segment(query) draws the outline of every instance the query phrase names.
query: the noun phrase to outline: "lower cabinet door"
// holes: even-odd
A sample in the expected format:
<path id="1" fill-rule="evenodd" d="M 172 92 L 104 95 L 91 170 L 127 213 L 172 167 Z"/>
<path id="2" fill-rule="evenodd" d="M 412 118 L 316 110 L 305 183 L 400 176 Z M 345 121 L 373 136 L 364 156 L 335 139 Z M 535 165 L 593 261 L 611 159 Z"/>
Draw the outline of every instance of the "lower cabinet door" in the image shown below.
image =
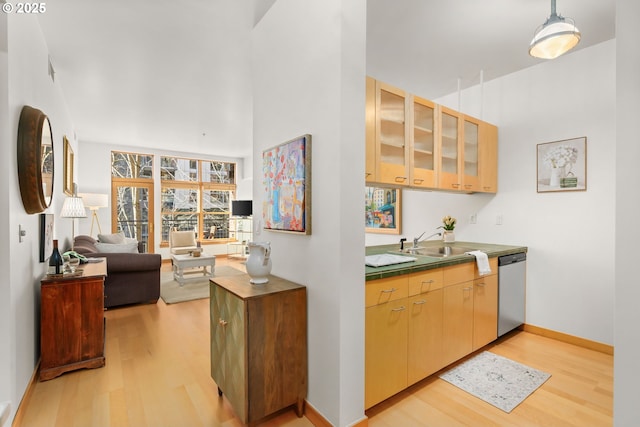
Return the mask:
<path id="1" fill-rule="evenodd" d="M 226 396 L 238 417 L 245 422 L 248 418 L 248 411 L 246 399 L 247 394 L 246 350 L 245 306 L 244 301 L 219 286 L 212 284 L 210 308 L 211 318 L 211 374 L 218 387 Z"/>
<path id="2" fill-rule="evenodd" d="M 365 408 L 367 409 L 395 394 L 407 387 L 407 349 L 408 323 L 408 298 L 404 298 L 394 301 L 366 308 L 365 336 Z"/>
<path id="3" fill-rule="evenodd" d="M 443 367 L 442 349 L 443 319 L 443 289 L 433 291 L 408 298 L 408 385 L 411 385 L 425 378 Z"/>
<path id="4" fill-rule="evenodd" d="M 498 290 L 498 275 L 491 275 L 483 278 L 474 280 L 474 320 L 473 349 L 474 351 L 493 341 L 497 338 L 497 332 Z"/>
<path id="5" fill-rule="evenodd" d="M 443 343 L 443 354 L 445 366 L 467 355 L 472 352 L 473 330 L 473 322 L 474 294 L 473 290 L 474 286 L 473 281 L 469 281 L 449 286 L 444 288 Z"/>

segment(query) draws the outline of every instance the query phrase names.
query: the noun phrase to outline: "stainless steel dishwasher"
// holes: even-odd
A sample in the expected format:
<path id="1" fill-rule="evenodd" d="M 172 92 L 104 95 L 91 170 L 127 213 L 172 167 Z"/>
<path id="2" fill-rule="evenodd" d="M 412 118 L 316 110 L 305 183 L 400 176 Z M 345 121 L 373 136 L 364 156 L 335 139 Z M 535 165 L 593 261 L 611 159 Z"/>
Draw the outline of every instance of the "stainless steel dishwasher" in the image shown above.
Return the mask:
<path id="1" fill-rule="evenodd" d="M 525 295 L 526 273 L 526 253 L 517 253 L 509 255 L 498 257 L 498 336 L 501 336 L 523 324 L 525 320 Z"/>

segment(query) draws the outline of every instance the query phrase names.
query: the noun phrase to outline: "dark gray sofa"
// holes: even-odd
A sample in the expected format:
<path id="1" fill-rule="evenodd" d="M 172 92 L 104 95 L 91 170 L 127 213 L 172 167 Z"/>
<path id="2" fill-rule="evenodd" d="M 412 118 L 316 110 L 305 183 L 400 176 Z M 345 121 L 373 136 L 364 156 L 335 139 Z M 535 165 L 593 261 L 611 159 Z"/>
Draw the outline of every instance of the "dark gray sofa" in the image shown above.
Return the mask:
<path id="1" fill-rule="evenodd" d="M 160 254 L 136 253 L 99 252 L 95 245 L 97 241 L 89 236 L 81 235 L 74 238 L 74 250 L 87 257 L 105 257 L 107 261 L 107 274 L 104 292 L 105 298 L 104 303 L 105 309 L 124 305 L 144 303 L 156 303 L 160 295 L 160 272 L 162 259 Z"/>

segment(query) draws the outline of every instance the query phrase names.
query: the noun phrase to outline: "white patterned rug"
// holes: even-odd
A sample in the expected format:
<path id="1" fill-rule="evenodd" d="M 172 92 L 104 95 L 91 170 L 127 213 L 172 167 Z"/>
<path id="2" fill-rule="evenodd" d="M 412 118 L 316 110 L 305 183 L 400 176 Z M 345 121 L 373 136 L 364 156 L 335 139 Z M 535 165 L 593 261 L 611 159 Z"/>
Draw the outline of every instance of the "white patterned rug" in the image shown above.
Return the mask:
<path id="1" fill-rule="evenodd" d="M 551 375 L 542 371 L 534 369 L 493 353 L 485 351 L 471 359 L 440 375 L 442 379 L 502 410 L 509 413 L 526 398 L 545 382 Z"/>

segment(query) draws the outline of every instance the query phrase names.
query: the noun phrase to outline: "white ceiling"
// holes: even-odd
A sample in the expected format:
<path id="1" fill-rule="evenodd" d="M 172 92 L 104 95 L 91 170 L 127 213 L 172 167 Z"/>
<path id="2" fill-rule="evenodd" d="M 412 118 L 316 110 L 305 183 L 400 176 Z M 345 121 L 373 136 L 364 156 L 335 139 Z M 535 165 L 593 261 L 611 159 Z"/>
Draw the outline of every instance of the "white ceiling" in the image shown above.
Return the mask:
<path id="1" fill-rule="evenodd" d="M 135 0 L 58 0 L 47 4 L 47 12 L 39 18 L 56 72 L 56 78 L 62 88 L 79 140 L 243 157 L 251 154 L 251 116 L 250 31 L 254 22 L 276 0 Z M 403 80 L 412 91 L 432 100 L 456 91 L 460 82 L 463 88 L 479 83 L 481 69 L 484 82 L 542 62 L 528 56 L 527 49 L 535 28 L 543 23 L 550 13 L 550 0 L 367 0 L 367 71 L 382 80 L 403 73 Z M 579 50 L 615 37 L 615 0 L 557 0 L 557 13 L 574 19 L 582 34 Z"/>

